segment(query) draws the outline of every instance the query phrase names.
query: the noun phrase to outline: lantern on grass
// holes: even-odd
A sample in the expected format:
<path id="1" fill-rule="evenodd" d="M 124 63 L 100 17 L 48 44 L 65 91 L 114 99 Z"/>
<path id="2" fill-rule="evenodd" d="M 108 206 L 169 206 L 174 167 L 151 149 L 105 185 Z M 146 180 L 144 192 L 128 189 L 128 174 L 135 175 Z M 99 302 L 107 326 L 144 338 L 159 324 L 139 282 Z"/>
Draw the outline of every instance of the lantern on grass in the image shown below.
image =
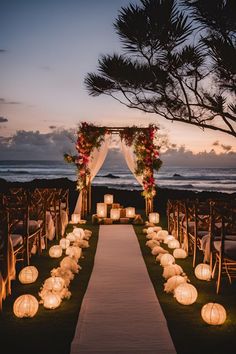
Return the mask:
<path id="1" fill-rule="evenodd" d="M 134 218 L 135 216 L 135 208 L 133 207 L 127 207 L 126 210 L 126 217 L 130 218 Z"/>
<path id="2" fill-rule="evenodd" d="M 149 222 L 154 224 L 158 224 L 159 222 L 159 214 L 156 212 L 151 212 L 153 213 L 149 213 Z"/>
<path id="3" fill-rule="evenodd" d="M 202 307 L 201 312 L 202 319 L 207 323 L 211 325 L 222 325 L 225 321 L 227 317 L 226 311 L 224 307 L 221 304 L 217 303 L 207 303 Z"/>
<path id="4" fill-rule="evenodd" d="M 85 237 L 85 232 L 82 228 L 78 228 L 76 227 L 74 228 L 72 233 L 75 235 L 75 239 L 77 240 L 79 239 L 83 239 L 84 235 Z"/>
<path id="5" fill-rule="evenodd" d="M 165 237 L 168 235 L 168 231 L 167 230 L 163 230 L 163 229 L 159 231 L 158 230 L 157 235 L 158 239 L 164 241 Z"/>
<path id="6" fill-rule="evenodd" d="M 164 243 L 167 244 L 168 244 L 168 242 L 175 239 L 176 238 L 172 235 L 167 235 L 164 239 Z"/>
<path id="7" fill-rule="evenodd" d="M 61 277 L 57 276 L 53 276 L 48 278 L 47 278 L 44 283 L 44 285 L 43 287 L 47 290 L 55 291 L 60 292 L 63 288 L 65 285 L 65 280 Z"/>
<path id="8" fill-rule="evenodd" d="M 70 240 L 64 237 L 62 238 L 61 239 L 59 243 L 63 250 L 64 250 L 68 247 L 70 246 Z"/>
<path id="9" fill-rule="evenodd" d="M 170 240 L 167 245 L 169 245 L 167 246 L 171 249 L 179 248 L 180 246 L 180 244 L 178 240 L 176 239 L 172 239 L 174 240 Z"/>
<path id="10" fill-rule="evenodd" d="M 13 311 L 16 317 L 23 318 L 29 318 L 34 317 L 38 310 L 39 304 L 38 305 L 38 300 L 32 295 L 28 294 L 24 294 L 24 295 L 19 296 L 15 301 L 13 305 Z"/>
<path id="11" fill-rule="evenodd" d="M 53 258 L 58 258 L 62 256 L 62 247 L 59 245 L 55 245 L 51 247 L 50 246 L 49 252 L 49 256 Z"/>
<path id="12" fill-rule="evenodd" d="M 209 281 L 211 278 L 211 269 L 210 265 L 203 263 L 201 263 L 197 265 L 194 271 L 195 275 L 198 279 L 203 280 Z"/>
<path id="13" fill-rule="evenodd" d="M 60 306 L 61 302 L 61 297 L 57 294 L 53 293 L 49 291 L 45 295 L 43 299 L 43 306 L 48 309 L 54 309 Z"/>
<path id="14" fill-rule="evenodd" d="M 198 295 L 197 289 L 191 284 L 186 283 L 182 283 L 175 288 L 174 292 L 174 296 L 179 303 L 185 305 L 189 305 L 193 304 L 196 300 Z"/>
<path id="15" fill-rule="evenodd" d="M 111 209 L 110 212 L 110 216 L 112 220 L 119 220 L 120 218 L 120 209 Z"/>
<path id="16" fill-rule="evenodd" d="M 184 249 L 180 248 L 176 248 L 175 250 L 174 248 L 173 255 L 176 259 L 183 259 L 187 257 L 187 253 Z"/>
<path id="17" fill-rule="evenodd" d="M 176 264 L 170 264 L 172 265 L 165 266 L 163 270 L 163 276 L 165 279 L 169 279 L 171 277 L 175 275 L 180 275 L 184 272 L 183 271 L 182 267 Z"/>
<path id="18" fill-rule="evenodd" d="M 80 267 L 79 266 L 76 261 L 72 258 L 68 256 L 64 257 L 60 263 L 60 267 L 63 269 L 68 269 L 72 271 L 74 273 L 78 273 Z"/>
<path id="19" fill-rule="evenodd" d="M 101 218 L 103 218 L 107 217 L 107 204 L 103 203 L 97 203 L 97 216 Z"/>
<path id="20" fill-rule="evenodd" d="M 66 253 L 65 251 L 66 255 L 67 255 L 77 260 L 75 261 L 78 261 L 81 256 L 82 252 L 82 249 L 80 247 L 76 246 L 70 246 L 66 249 Z"/>
<path id="21" fill-rule="evenodd" d="M 111 194 L 105 194 L 104 197 L 104 203 L 108 204 L 112 204 L 113 202 L 113 195 Z"/>
<path id="22" fill-rule="evenodd" d="M 80 214 L 74 213 L 76 214 L 72 214 L 71 217 L 71 222 L 75 224 L 79 223 L 81 219 Z"/>
<path id="23" fill-rule="evenodd" d="M 187 277 L 184 277 L 180 275 L 175 275 L 171 277 L 170 277 L 164 285 L 164 291 L 168 293 L 173 292 L 177 286 L 183 283 L 186 283 L 187 281 Z"/>
<path id="24" fill-rule="evenodd" d="M 69 232 L 66 236 L 66 240 L 67 239 L 71 242 L 75 242 L 76 240 L 76 236 L 72 231 L 70 234 Z"/>
<path id="25" fill-rule="evenodd" d="M 165 254 L 163 254 L 163 256 L 160 261 L 161 266 L 164 267 L 175 263 L 175 259 L 171 254 L 167 253 Z"/>
<path id="26" fill-rule="evenodd" d="M 37 268 L 34 266 L 25 266 L 19 273 L 19 277 L 18 275 L 19 281 L 23 284 L 29 284 L 35 282 L 38 277 L 38 273 L 39 275 Z"/>

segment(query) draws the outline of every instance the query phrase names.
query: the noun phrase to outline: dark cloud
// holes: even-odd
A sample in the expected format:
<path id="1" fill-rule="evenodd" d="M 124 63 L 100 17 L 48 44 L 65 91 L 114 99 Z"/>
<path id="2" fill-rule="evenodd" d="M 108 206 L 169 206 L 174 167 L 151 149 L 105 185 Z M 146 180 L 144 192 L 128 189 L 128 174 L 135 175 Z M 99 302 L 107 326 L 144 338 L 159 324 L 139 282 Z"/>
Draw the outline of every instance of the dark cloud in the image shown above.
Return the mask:
<path id="1" fill-rule="evenodd" d="M 214 144 L 211 145 L 215 146 L 219 146 L 219 141 L 218 140 L 212 143 Z"/>
<path id="2" fill-rule="evenodd" d="M 222 149 L 226 151 L 231 151 L 232 150 L 232 146 L 231 145 L 227 145 L 221 144 Z"/>
<path id="3" fill-rule="evenodd" d="M 53 130 L 57 128 L 55 125 L 51 125 L 51 126 L 48 127 Z"/>
<path id="4" fill-rule="evenodd" d="M 8 119 L 1 116 L 0 117 L 0 123 L 3 123 L 8 122 Z"/>
<path id="5" fill-rule="evenodd" d="M 5 98 L 0 98 L 0 104 L 13 105 L 23 104 L 22 103 L 18 101 L 14 101 L 3 99 Z"/>
<path id="6" fill-rule="evenodd" d="M 8 51 L 6 49 L 0 48 L 0 53 L 6 53 Z"/>

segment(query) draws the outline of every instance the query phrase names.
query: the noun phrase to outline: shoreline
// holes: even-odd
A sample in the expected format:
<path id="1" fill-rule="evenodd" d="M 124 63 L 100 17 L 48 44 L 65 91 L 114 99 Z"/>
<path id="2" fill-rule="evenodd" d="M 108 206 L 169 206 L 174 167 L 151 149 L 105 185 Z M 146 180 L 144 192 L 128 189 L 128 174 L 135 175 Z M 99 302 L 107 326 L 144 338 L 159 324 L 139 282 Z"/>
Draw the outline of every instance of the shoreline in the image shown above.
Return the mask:
<path id="1" fill-rule="evenodd" d="M 162 214 L 166 214 L 166 205 L 168 199 L 198 199 L 203 201 L 207 199 L 212 199 L 229 200 L 236 199 L 236 193 L 227 193 L 211 191 L 204 191 L 200 192 L 181 189 L 171 189 L 158 187 L 156 196 L 154 198 L 154 210 Z M 72 181 L 68 178 L 46 179 L 37 179 L 27 182 L 9 182 L 2 178 L 0 178 L 0 192 L 3 192 L 9 188 L 15 188 L 20 187 L 32 189 L 37 188 L 69 188 L 69 200 L 70 214 L 73 213 L 79 192 L 76 189 L 76 181 Z M 145 210 L 145 202 L 140 190 L 131 190 L 111 188 L 104 186 L 92 186 L 92 213 L 94 213 L 96 209 L 96 203 L 103 202 L 104 194 L 114 194 L 114 203 L 119 203 L 124 207 L 132 206 L 139 210 Z"/>

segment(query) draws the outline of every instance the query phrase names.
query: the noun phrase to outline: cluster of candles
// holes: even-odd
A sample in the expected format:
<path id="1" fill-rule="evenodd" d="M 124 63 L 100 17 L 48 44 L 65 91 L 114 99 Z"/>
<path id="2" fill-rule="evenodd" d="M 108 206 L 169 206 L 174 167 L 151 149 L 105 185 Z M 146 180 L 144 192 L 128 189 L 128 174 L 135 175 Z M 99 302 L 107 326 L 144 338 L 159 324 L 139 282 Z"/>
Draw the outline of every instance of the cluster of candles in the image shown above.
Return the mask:
<path id="1" fill-rule="evenodd" d="M 107 206 L 113 204 L 113 195 L 109 194 L 105 194 L 107 195 L 104 195 L 104 202 L 102 203 L 97 203 L 97 216 L 101 218 L 106 218 L 107 216 Z M 110 218 L 113 220 L 119 220 L 120 218 L 120 208 L 111 208 L 110 211 Z M 134 218 L 135 216 L 135 208 L 133 207 L 128 207 L 124 210 L 126 210 L 126 217 L 129 218 Z"/>

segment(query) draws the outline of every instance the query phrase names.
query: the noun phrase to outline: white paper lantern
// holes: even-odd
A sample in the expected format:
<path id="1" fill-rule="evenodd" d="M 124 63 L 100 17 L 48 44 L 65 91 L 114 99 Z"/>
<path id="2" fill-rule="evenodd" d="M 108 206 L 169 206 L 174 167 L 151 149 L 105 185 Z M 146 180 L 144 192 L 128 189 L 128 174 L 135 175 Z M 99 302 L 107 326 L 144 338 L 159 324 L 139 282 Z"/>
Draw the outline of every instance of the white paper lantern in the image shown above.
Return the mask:
<path id="1" fill-rule="evenodd" d="M 79 268 L 80 268 L 77 263 L 74 259 L 68 256 L 67 256 L 65 257 L 64 257 L 60 263 L 60 267 L 64 269 L 69 269 L 74 273 L 78 273 Z"/>
<path id="2" fill-rule="evenodd" d="M 159 241 L 155 240 L 149 240 L 146 242 L 146 246 L 150 248 L 151 249 L 152 249 L 156 246 L 159 246 L 160 245 Z"/>
<path id="3" fill-rule="evenodd" d="M 78 224 L 80 222 L 81 218 L 80 214 L 75 214 L 77 213 L 71 215 L 71 222 L 75 224 Z"/>
<path id="4" fill-rule="evenodd" d="M 104 197 L 104 203 L 108 204 L 112 204 L 113 202 L 113 195 L 111 194 L 105 194 Z"/>
<path id="5" fill-rule="evenodd" d="M 84 238 L 85 234 L 84 230 L 81 228 L 75 228 L 73 229 L 73 233 L 75 236 L 75 240 L 82 239 Z"/>
<path id="6" fill-rule="evenodd" d="M 195 275 L 198 279 L 203 280 L 209 281 L 211 278 L 211 270 L 210 265 L 203 263 L 201 263 L 197 265 L 194 271 Z"/>
<path id="7" fill-rule="evenodd" d="M 70 246 L 70 240 L 64 237 L 62 238 L 61 239 L 59 243 L 63 250 L 64 250 L 68 247 Z"/>
<path id="8" fill-rule="evenodd" d="M 77 261 L 80 259 L 82 253 L 82 249 L 80 247 L 74 246 L 69 246 L 66 250 L 65 254 L 73 258 Z"/>
<path id="9" fill-rule="evenodd" d="M 153 233 L 147 233 L 146 238 L 149 239 L 154 239 L 157 235 L 157 233 L 155 232 L 151 232 Z"/>
<path id="10" fill-rule="evenodd" d="M 173 292 L 177 286 L 183 283 L 186 283 L 187 281 L 188 280 L 184 277 L 180 275 L 176 275 L 171 277 L 170 277 L 164 285 L 164 291 L 168 293 Z"/>
<path id="11" fill-rule="evenodd" d="M 197 289 L 191 284 L 186 283 L 182 283 L 175 288 L 174 292 L 174 296 L 179 303 L 185 305 L 189 305 L 193 304 L 196 300 L 198 295 Z"/>
<path id="12" fill-rule="evenodd" d="M 169 279 L 171 277 L 175 275 L 181 275 L 183 272 L 182 266 L 181 268 L 180 266 L 176 264 L 171 264 L 173 265 L 169 265 L 165 267 L 164 266 L 163 272 L 163 276 L 165 279 Z"/>
<path id="13" fill-rule="evenodd" d="M 101 218 L 106 218 L 107 216 L 107 204 L 103 203 L 97 203 L 97 216 Z"/>
<path id="14" fill-rule="evenodd" d="M 159 253 L 156 257 L 156 262 L 160 263 L 161 259 L 164 254 L 163 253 Z"/>
<path id="15" fill-rule="evenodd" d="M 65 285 L 65 280 L 61 277 L 57 276 L 54 276 L 47 278 L 44 283 L 43 287 L 47 290 L 49 290 L 59 292 L 62 290 Z"/>
<path id="16" fill-rule="evenodd" d="M 166 230 L 161 230 L 157 232 L 157 235 L 158 239 L 164 241 L 165 237 L 168 235 L 168 231 Z"/>
<path id="17" fill-rule="evenodd" d="M 175 259 L 171 254 L 167 253 L 168 254 L 163 254 L 163 258 L 162 256 L 160 263 L 162 267 L 164 267 L 175 263 Z"/>
<path id="18" fill-rule="evenodd" d="M 120 209 L 111 209 L 110 212 L 110 216 L 112 220 L 119 220 L 120 218 Z"/>
<path id="19" fill-rule="evenodd" d="M 33 295 L 27 294 L 25 294 L 20 296 L 14 301 L 13 308 L 14 315 L 19 318 L 29 318 L 34 317 L 38 310 L 39 304 L 38 305 L 38 301 Z"/>
<path id="20" fill-rule="evenodd" d="M 180 248 L 180 244 L 178 240 L 176 239 L 172 239 L 174 240 L 170 240 L 167 245 L 169 245 L 167 246 L 171 249 Z"/>
<path id="21" fill-rule="evenodd" d="M 167 235 L 164 239 L 164 243 L 167 244 L 168 244 L 168 242 L 175 239 L 174 236 L 170 235 Z"/>
<path id="22" fill-rule="evenodd" d="M 153 233 L 154 231 L 154 227 L 148 227 L 147 230 L 148 235 L 149 233 Z"/>
<path id="23" fill-rule="evenodd" d="M 156 212 L 151 212 L 153 213 L 149 213 L 149 222 L 154 224 L 158 224 L 159 222 L 159 214 Z"/>
<path id="24" fill-rule="evenodd" d="M 72 241 L 72 243 L 76 241 L 76 236 L 72 231 L 70 234 L 69 232 L 66 236 L 66 240 L 67 238 L 71 243 Z"/>
<path id="25" fill-rule="evenodd" d="M 19 273 L 19 277 L 18 275 L 19 281 L 23 284 L 28 284 L 32 283 L 36 281 L 38 277 L 38 273 L 39 275 L 37 268 L 34 266 L 25 266 Z"/>
<path id="26" fill-rule="evenodd" d="M 58 258 L 62 256 L 62 247 L 59 245 L 55 245 L 51 247 L 50 246 L 49 252 L 49 256 L 53 258 Z"/>
<path id="27" fill-rule="evenodd" d="M 156 256 L 157 255 L 160 253 L 165 254 L 163 253 L 167 253 L 169 252 L 160 246 L 155 246 L 152 250 L 152 252 L 151 250 L 152 255 Z"/>
<path id="28" fill-rule="evenodd" d="M 50 292 L 49 292 L 44 296 L 43 301 L 43 306 L 48 309 L 54 309 L 60 306 L 61 302 L 61 297 L 57 294 Z"/>
<path id="29" fill-rule="evenodd" d="M 126 217 L 130 218 L 134 218 L 136 214 L 135 213 L 135 208 L 133 207 L 127 207 L 126 210 Z"/>
<path id="30" fill-rule="evenodd" d="M 201 310 L 201 315 L 204 321 L 209 324 L 212 325 L 222 325 L 225 321 L 227 317 L 226 311 L 225 309 L 221 304 L 217 303 L 208 303 L 204 305 Z"/>
<path id="31" fill-rule="evenodd" d="M 176 259 L 185 259 L 187 257 L 187 253 L 184 249 L 180 248 L 176 248 L 175 250 L 174 248 L 173 255 Z"/>
<path id="32" fill-rule="evenodd" d="M 161 231 L 162 229 L 162 227 L 158 226 L 154 226 L 153 229 L 155 232 Z"/>

